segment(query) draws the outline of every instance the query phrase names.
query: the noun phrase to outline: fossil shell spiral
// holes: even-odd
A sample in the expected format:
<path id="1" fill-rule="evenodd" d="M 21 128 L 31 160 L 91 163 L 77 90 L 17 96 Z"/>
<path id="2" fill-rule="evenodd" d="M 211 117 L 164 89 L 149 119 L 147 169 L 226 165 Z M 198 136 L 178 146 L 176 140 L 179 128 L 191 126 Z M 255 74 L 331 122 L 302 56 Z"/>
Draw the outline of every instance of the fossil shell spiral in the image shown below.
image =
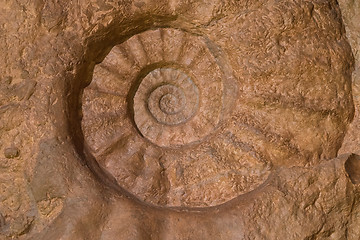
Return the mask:
<path id="1" fill-rule="evenodd" d="M 224 120 L 226 104 L 223 97 L 227 87 L 224 83 L 226 76 L 206 38 L 176 29 L 162 28 L 139 33 L 113 48 L 101 63 L 95 66 L 92 83 L 84 89 L 82 110 L 83 114 L 82 126 L 85 140 L 96 160 L 102 168 L 113 176 L 119 185 L 143 201 L 153 204 L 167 206 L 201 207 L 212 206 L 223 203 L 243 193 L 253 190 L 266 179 L 269 173 L 269 163 L 255 154 L 235 138 L 239 128 L 228 115 Z M 240 151 L 241 146 L 247 151 Z"/>
<path id="2" fill-rule="evenodd" d="M 209 132 L 210 129 L 205 129 L 205 125 L 200 123 L 206 116 L 201 116 L 191 121 L 190 118 L 198 113 L 199 115 L 199 91 L 197 87 L 187 74 L 175 69 L 167 68 L 158 68 L 149 73 L 142 81 L 134 97 L 134 119 L 137 126 L 140 131 L 147 139 L 160 146 L 167 146 L 180 145 L 195 141 L 204 134 Z M 213 128 L 217 122 L 215 118 Z"/>
<path id="3" fill-rule="evenodd" d="M 212 86 L 219 87 L 215 89 L 221 89 L 221 82 L 212 83 L 211 80 L 197 82 L 202 91 L 201 103 L 199 103 L 199 91 L 196 83 L 194 83 L 188 75 L 177 69 L 169 68 L 158 68 L 149 73 L 142 81 L 134 97 L 134 116 L 135 122 L 141 133 L 152 142 L 160 146 L 170 147 L 187 144 L 199 140 L 212 131 L 219 122 L 221 109 L 221 105 L 216 103 L 221 101 L 221 95 L 217 94 L 214 98 L 209 99 L 212 93 Z"/>

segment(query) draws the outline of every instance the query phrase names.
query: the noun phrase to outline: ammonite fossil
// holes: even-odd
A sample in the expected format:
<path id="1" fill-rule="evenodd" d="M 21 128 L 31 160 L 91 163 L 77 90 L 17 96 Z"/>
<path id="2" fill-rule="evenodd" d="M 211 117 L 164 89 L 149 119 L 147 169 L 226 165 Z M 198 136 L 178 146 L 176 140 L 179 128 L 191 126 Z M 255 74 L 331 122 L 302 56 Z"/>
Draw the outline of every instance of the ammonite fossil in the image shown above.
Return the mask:
<path id="1" fill-rule="evenodd" d="M 208 39 L 181 30 L 166 28 L 161 28 L 140 33 L 115 46 L 101 63 L 95 66 L 92 83 L 84 89 L 83 102 L 83 115 L 82 126 L 86 143 L 101 167 L 113 176 L 119 185 L 143 201 L 153 204 L 165 206 L 174 206 L 197 207 L 212 206 L 223 203 L 239 195 L 254 189 L 268 177 L 270 164 L 263 156 L 239 139 L 239 134 L 245 134 L 242 126 L 237 124 L 231 111 L 224 111 L 231 107 L 231 101 L 225 101 L 224 93 L 228 87 L 226 75 L 211 43 Z"/>
<path id="2" fill-rule="evenodd" d="M 197 86 L 187 74 L 178 69 L 170 68 L 157 68 L 149 73 L 142 81 L 136 92 L 134 99 L 134 118 L 136 125 L 142 134 L 152 142 L 160 146 L 168 147 L 184 145 L 199 140 L 212 131 L 219 121 L 222 100 L 221 98 L 221 81 L 206 81 L 206 79 L 200 79 L 198 83 L 200 87 L 203 91 L 202 104 L 199 104 L 199 90 Z M 216 93 L 216 89 L 220 90 Z M 212 84 L 214 89 L 211 88 Z"/>

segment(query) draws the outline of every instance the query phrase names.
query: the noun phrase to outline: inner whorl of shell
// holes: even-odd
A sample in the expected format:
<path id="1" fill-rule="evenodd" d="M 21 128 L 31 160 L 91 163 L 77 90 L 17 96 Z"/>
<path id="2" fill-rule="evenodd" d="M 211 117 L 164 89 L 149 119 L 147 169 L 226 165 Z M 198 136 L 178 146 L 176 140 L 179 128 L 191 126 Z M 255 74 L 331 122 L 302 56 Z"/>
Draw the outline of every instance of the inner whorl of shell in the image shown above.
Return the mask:
<path id="1" fill-rule="evenodd" d="M 208 133 L 212 130 L 207 128 L 212 125 L 204 125 L 198 122 L 206 118 L 210 120 L 211 116 L 203 116 L 199 111 L 199 91 L 197 87 L 188 75 L 177 69 L 169 68 L 159 68 L 150 72 L 142 81 L 134 97 L 134 119 L 137 127 L 144 137 L 145 137 L 155 144 L 161 146 L 172 146 L 186 144 L 197 140 Z M 217 115 L 213 122 L 212 128 L 217 124 L 218 120 Z M 197 114 L 201 115 L 195 120 L 190 119 Z"/>
<path id="2" fill-rule="evenodd" d="M 159 68 L 150 72 L 142 81 L 134 97 L 134 119 L 137 127 L 144 137 L 159 146 L 169 147 L 182 145 L 197 141 L 201 139 L 206 135 L 210 134 L 219 121 L 219 114 L 221 109 L 215 109 L 215 107 L 221 108 L 221 105 L 212 103 L 209 101 L 219 101 L 221 104 L 221 98 L 210 100 L 211 89 L 200 84 L 202 90 L 202 101 L 199 105 L 199 92 L 198 88 L 188 75 L 178 69 L 170 68 Z"/>
<path id="3" fill-rule="evenodd" d="M 239 195 L 253 190 L 267 179 L 270 169 L 268 161 L 247 143 L 243 139 L 255 139 L 254 133 L 236 122 L 236 117 L 224 116 L 224 96 L 225 88 L 223 72 L 214 55 L 203 38 L 180 30 L 165 28 L 143 32 L 114 47 L 102 62 L 95 66 L 92 83 L 84 89 L 82 111 L 83 115 L 82 126 L 85 140 L 96 160 L 103 169 L 114 177 L 120 186 L 142 200 L 152 204 L 165 206 L 203 207 L 221 204 Z"/>

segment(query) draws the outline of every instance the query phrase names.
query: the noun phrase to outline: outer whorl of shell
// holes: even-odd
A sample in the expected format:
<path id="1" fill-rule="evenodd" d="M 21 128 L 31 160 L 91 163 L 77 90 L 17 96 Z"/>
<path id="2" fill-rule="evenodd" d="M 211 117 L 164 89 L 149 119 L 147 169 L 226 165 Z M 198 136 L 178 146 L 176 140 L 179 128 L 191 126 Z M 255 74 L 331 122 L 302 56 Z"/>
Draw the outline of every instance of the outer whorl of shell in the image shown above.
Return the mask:
<path id="1" fill-rule="evenodd" d="M 224 95 L 227 88 L 224 72 L 204 38 L 177 29 L 157 29 L 138 34 L 113 48 L 103 62 L 95 66 L 93 80 L 89 86 L 84 89 L 82 126 L 86 142 L 101 167 L 114 176 L 119 185 L 140 199 L 149 203 L 165 206 L 205 207 L 223 203 L 239 195 L 254 189 L 267 178 L 269 171 L 269 163 L 253 149 L 240 139 L 254 138 L 253 134 L 245 129 L 229 116 L 225 116 Z"/>

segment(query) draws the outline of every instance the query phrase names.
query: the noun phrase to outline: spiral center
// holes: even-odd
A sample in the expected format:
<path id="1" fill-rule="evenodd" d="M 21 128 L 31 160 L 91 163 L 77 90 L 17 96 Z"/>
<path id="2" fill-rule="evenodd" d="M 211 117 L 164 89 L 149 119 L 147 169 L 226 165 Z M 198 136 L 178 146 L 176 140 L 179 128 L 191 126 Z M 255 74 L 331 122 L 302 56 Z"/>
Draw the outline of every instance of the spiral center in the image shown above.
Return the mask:
<path id="1" fill-rule="evenodd" d="M 159 104 L 161 110 L 166 113 L 169 114 L 175 114 L 181 110 L 182 106 L 182 104 L 180 103 L 178 98 L 174 95 L 170 93 L 161 97 Z"/>
<path id="2" fill-rule="evenodd" d="M 159 86 L 152 91 L 148 99 L 148 108 L 153 117 L 158 121 L 169 125 L 178 124 L 187 120 L 191 116 L 183 111 L 187 103 L 187 100 L 184 92 L 182 88 L 172 84 L 167 83 L 163 85 Z"/>
<path id="3" fill-rule="evenodd" d="M 143 135 L 154 143 L 161 146 L 176 145 L 183 145 L 194 140 L 193 128 L 199 128 L 193 122 L 193 118 L 199 110 L 199 91 L 196 85 L 190 77 L 190 76 L 179 69 L 169 68 L 158 68 L 148 73 L 142 80 L 138 88 L 134 97 L 134 120 L 139 130 Z M 187 133 L 190 139 L 184 139 Z"/>

